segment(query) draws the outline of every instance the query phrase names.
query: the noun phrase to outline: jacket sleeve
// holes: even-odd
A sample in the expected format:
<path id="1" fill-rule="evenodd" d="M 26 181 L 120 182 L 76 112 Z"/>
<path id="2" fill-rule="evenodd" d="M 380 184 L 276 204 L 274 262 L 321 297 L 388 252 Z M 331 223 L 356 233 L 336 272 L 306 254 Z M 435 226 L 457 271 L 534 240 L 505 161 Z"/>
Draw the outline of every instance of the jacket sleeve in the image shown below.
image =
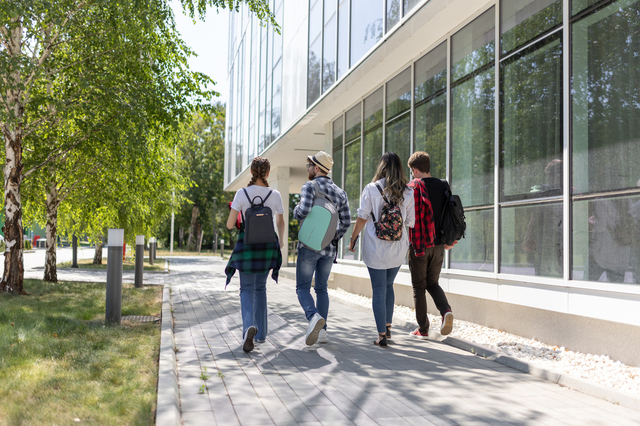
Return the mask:
<path id="1" fill-rule="evenodd" d="M 302 186 L 300 195 L 301 195 L 300 201 L 296 207 L 294 208 L 293 215 L 295 219 L 300 220 L 304 219 L 310 212 L 313 206 L 313 201 L 315 197 L 315 191 L 312 184 L 308 182 Z"/>

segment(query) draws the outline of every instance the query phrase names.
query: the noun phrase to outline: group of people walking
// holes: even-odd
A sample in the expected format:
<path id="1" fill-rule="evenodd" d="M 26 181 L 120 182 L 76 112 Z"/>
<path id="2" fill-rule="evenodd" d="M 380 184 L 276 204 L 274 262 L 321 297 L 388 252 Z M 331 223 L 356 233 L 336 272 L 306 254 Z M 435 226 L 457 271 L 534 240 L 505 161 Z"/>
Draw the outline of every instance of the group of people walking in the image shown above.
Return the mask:
<path id="1" fill-rule="evenodd" d="M 370 276 L 372 288 L 372 305 L 378 336 L 373 343 L 384 348 L 390 339 L 395 299 L 393 283 L 402 264 L 408 258 L 418 327 L 409 334 L 418 338 L 428 339 L 430 325 L 427 314 L 426 292 L 431 295 L 442 317 L 440 333 L 445 336 L 453 330 L 453 315 L 445 294 L 438 282 L 445 251 L 454 247 L 443 245 L 439 233 L 441 216 L 446 200 L 447 182 L 430 176 L 430 156 L 421 151 L 413 154 L 407 162 L 414 180 L 407 180 L 401 159 L 396 153 L 388 152 L 382 156 L 373 179 L 363 190 L 349 246 L 350 251 L 355 251 L 360 234 L 362 234 L 362 257 Z M 240 229 L 237 243 L 226 268 L 227 284 L 237 269 L 240 274 L 240 296 L 243 327 L 243 350 L 250 353 L 256 343 L 265 342 L 268 328 L 267 319 L 266 284 L 269 272 L 276 282 L 282 259 L 281 250 L 287 238 L 284 234 L 284 209 L 280 193 L 267 185 L 270 168 L 268 158 L 256 157 L 251 164 L 252 178 L 247 187 L 237 191 L 231 204 L 227 227 Z M 296 266 L 296 294 L 308 322 L 305 345 L 328 342 L 327 325 L 329 311 L 328 278 L 337 256 L 338 242 L 346 234 L 352 223 L 347 194 L 333 182 L 329 175 L 333 166 L 333 160 L 329 154 L 322 151 L 308 157 L 306 167 L 309 181 L 302 186 L 299 203 L 293 210 L 294 219 L 303 220 L 311 213 L 318 191 L 331 201 L 337 210 L 338 222 L 334 238 L 327 246 L 317 251 L 299 242 Z M 245 215 L 256 197 L 274 213 L 276 236 L 273 242 L 249 245 L 244 242 L 244 226 L 239 217 Z M 314 278 L 315 301 L 311 293 L 311 285 Z"/>

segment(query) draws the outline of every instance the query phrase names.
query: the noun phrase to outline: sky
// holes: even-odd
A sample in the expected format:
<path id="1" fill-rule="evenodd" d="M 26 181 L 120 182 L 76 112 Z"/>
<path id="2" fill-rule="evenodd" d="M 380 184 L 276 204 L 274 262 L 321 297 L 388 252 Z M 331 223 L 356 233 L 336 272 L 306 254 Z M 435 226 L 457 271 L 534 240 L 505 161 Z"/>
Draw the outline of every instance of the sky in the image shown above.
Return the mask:
<path id="1" fill-rule="evenodd" d="M 199 21 L 194 25 L 192 20 L 183 13 L 179 0 L 173 0 L 172 4 L 177 28 L 186 44 L 197 53 L 199 57 L 193 57 L 189 59 L 190 70 L 202 72 L 212 78 L 216 83 L 213 89 L 220 93 L 220 101 L 226 103 L 228 96 L 227 67 L 228 57 L 228 28 L 229 12 L 225 9 L 218 12 L 212 8 L 208 10 L 205 21 Z"/>

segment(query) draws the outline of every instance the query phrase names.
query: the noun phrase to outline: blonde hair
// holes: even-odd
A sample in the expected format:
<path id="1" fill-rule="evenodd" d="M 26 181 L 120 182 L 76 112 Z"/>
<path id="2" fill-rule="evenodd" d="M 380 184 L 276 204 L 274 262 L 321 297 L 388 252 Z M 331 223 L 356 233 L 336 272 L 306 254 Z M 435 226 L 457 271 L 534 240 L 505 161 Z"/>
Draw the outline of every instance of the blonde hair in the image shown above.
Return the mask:
<path id="1" fill-rule="evenodd" d="M 266 177 L 270 170 L 270 163 L 268 159 L 261 157 L 255 157 L 251 164 L 251 169 L 252 177 L 248 185 L 251 186 L 255 184 L 258 179 L 262 180 L 266 186 L 269 186 Z"/>
<path id="2" fill-rule="evenodd" d="M 375 175 L 372 181 L 373 183 L 383 178 L 386 178 L 386 184 L 384 191 L 390 202 L 397 205 L 402 205 L 404 198 L 404 191 L 408 181 L 405 176 L 401 161 L 398 155 L 392 152 L 387 152 L 382 157 L 377 168 Z"/>

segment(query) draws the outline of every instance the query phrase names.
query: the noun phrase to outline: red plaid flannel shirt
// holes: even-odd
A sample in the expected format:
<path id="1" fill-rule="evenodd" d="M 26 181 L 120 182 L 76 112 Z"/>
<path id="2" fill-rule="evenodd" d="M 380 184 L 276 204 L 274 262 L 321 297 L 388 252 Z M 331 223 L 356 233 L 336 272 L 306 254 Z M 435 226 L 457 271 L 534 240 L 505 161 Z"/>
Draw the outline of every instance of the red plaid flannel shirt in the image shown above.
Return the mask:
<path id="1" fill-rule="evenodd" d="M 433 247 L 436 234 L 432 206 L 428 195 L 428 191 L 422 179 L 415 178 L 407 185 L 414 189 L 415 219 L 415 223 L 414 227 L 409 229 L 409 238 L 415 254 L 418 257 L 425 255 L 425 249 Z"/>

